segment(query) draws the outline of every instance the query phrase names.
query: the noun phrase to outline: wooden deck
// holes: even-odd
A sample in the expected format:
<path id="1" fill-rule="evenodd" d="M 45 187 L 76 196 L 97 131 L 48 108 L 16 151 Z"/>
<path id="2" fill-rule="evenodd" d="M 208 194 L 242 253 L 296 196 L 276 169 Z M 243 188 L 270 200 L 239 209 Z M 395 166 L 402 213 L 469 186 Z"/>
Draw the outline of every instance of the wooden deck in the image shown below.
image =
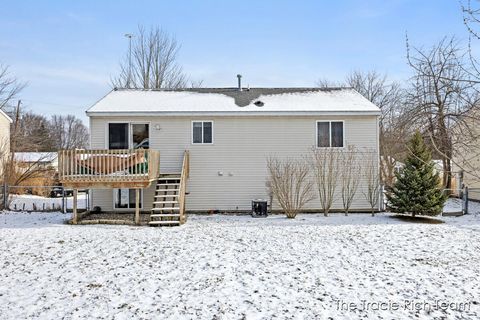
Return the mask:
<path id="1" fill-rule="evenodd" d="M 135 189 L 136 193 L 135 218 L 135 224 L 140 225 L 140 189 L 148 188 L 158 177 L 160 169 L 160 156 L 158 151 L 142 149 L 124 149 L 120 150 L 63 150 L 59 152 L 58 160 L 59 162 L 59 180 L 66 188 L 73 188 L 73 211 L 72 224 L 78 224 L 77 199 L 78 189 L 90 188 L 91 189 L 103 189 L 124 188 Z"/>
<path id="2" fill-rule="evenodd" d="M 120 150 L 63 150 L 59 152 L 59 180 L 65 187 L 76 189 L 90 188 L 95 189 L 126 188 L 136 189 L 139 188 L 148 188 L 152 182 L 156 180 L 159 174 L 160 160 L 159 152 L 155 150 L 137 149 L 134 150 L 126 149 Z"/>

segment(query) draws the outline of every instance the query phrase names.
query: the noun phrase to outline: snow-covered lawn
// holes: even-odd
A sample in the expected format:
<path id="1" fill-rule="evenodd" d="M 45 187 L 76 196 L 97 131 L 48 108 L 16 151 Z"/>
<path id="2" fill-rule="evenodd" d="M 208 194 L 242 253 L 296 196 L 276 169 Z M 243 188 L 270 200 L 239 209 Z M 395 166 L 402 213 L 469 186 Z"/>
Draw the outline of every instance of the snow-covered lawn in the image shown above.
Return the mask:
<path id="1" fill-rule="evenodd" d="M 356 319 L 360 318 L 407 319 L 417 313 L 419 318 L 476 319 L 480 318 L 480 216 L 471 215 L 458 218 L 443 217 L 444 224 L 407 223 L 384 214 L 373 217 L 362 215 L 341 216 L 301 215 L 294 220 L 288 220 L 282 216 L 255 219 L 247 216 L 193 216 L 182 227 L 160 228 L 117 226 L 74 226 L 61 224 L 67 216 L 59 213 L 7 213 L 0 216 L 0 319 L 40 318 L 45 319 L 89 319 L 93 318 L 118 319 L 315 319 Z M 362 305 L 362 300 L 371 303 L 399 303 L 398 310 L 375 311 L 376 305 Z M 445 310 L 435 309 L 436 300 L 445 303 L 456 303 Z M 369 310 L 337 310 L 355 306 Z M 452 310 L 451 307 L 470 309 L 463 312 Z"/>

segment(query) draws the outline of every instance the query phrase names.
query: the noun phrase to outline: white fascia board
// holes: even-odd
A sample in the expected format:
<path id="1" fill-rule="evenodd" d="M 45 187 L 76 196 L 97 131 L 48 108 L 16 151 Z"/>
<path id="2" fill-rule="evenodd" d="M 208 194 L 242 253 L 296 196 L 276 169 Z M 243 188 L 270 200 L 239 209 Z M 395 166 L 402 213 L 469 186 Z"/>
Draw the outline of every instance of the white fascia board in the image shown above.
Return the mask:
<path id="1" fill-rule="evenodd" d="M 154 111 L 150 112 L 86 112 L 86 115 L 90 117 L 106 117 L 149 116 L 174 116 L 178 117 L 205 116 L 278 116 L 379 116 L 381 111 L 346 111 L 342 112 L 336 111 L 320 111 L 316 112 L 308 111 L 303 112 L 299 111 L 295 112 L 282 112 L 280 111 L 274 112 L 212 112 L 208 111 L 204 112 L 199 111 L 195 112 L 163 112 Z"/>
<path id="2" fill-rule="evenodd" d="M 13 123 L 13 121 L 4 111 L 0 109 L 0 114 L 4 116 L 10 123 Z"/>

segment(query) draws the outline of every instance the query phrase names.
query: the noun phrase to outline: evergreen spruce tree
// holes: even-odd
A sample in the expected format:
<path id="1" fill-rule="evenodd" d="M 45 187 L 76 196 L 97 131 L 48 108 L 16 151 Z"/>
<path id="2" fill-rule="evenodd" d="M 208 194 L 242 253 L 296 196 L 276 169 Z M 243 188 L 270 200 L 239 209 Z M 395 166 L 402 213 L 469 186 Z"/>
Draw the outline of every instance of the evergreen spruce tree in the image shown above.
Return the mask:
<path id="1" fill-rule="evenodd" d="M 406 159 L 404 169 L 400 172 L 396 173 L 396 181 L 394 184 L 392 192 L 387 195 L 392 211 L 398 213 L 410 213 L 414 217 L 417 215 L 422 215 L 435 216 L 441 213 L 447 197 L 440 188 L 440 181 L 438 173 L 435 173 L 430 151 L 425 144 L 422 135 L 417 131 L 408 143 L 409 155 Z"/>

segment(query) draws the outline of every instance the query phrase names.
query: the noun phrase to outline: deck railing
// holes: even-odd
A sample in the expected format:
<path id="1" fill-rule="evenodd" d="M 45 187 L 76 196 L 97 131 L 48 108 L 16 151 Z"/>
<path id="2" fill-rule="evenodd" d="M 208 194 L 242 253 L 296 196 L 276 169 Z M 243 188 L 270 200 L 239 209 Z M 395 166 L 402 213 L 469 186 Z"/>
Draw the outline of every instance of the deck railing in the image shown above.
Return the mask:
<path id="1" fill-rule="evenodd" d="M 127 187 L 129 183 L 142 183 L 154 181 L 158 177 L 159 171 L 160 159 L 159 152 L 155 150 L 139 149 L 122 149 L 120 150 L 63 150 L 59 151 L 59 181 L 65 185 L 87 183 L 93 187 L 95 183 L 102 184 L 114 183 L 118 184 L 125 183 Z"/>
<path id="2" fill-rule="evenodd" d="M 187 149 L 184 153 L 181 175 L 179 191 L 179 205 L 180 223 L 182 224 L 186 222 L 185 207 L 186 182 L 189 177 L 189 173 L 190 167 L 189 165 L 190 161 L 189 152 Z"/>

